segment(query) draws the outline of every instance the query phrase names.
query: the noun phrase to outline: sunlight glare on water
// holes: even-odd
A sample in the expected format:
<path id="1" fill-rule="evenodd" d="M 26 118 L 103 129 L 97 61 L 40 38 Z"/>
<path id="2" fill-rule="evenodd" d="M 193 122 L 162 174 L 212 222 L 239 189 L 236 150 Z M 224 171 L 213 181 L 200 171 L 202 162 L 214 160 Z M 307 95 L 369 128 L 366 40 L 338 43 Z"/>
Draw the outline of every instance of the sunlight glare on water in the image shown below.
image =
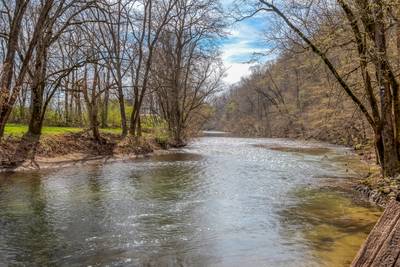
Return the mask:
<path id="1" fill-rule="evenodd" d="M 305 144 L 292 141 L 269 139 L 252 139 L 221 137 L 203 137 L 184 149 L 140 160 L 28 173 L 0 174 L 0 265 L 28 264 L 38 266 L 135 266 L 139 265 L 160 266 L 275 266 L 347 266 L 380 214 L 379 210 L 355 202 L 345 193 L 316 187 L 324 177 L 347 177 L 355 174 L 335 160 L 335 156 L 348 154 L 345 148 L 330 147 L 326 153 L 301 153 L 270 148 L 277 146 L 304 146 Z"/>

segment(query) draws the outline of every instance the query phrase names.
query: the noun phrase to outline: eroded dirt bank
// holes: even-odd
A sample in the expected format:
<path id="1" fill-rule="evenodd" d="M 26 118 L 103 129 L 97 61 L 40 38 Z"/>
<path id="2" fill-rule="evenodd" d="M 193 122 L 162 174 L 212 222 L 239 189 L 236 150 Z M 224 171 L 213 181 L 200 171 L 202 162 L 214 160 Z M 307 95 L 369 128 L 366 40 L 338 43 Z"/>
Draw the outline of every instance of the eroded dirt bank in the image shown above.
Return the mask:
<path id="1" fill-rule="evenodd" d="M 160 144 L 153 137 L 139 138 L 126 137 L 124 138 L 114 134 L 104 134 L 102 142 L 97 142 L 92 139 L 89 134 L 83 132 L 81 133 L 72 133 L 60 135 L 36 137 L 29 136 L 25 136 L 21 138 L 13 137 L 6 137 L 0 144 L 0 171 L 20 171 L 36 169 L 40 169 L 64 167 L 80 164 L 118 160 L 131 159 L 147 155 L 155 151 L 159 151 L 166 147 L 165 144 Z"/>

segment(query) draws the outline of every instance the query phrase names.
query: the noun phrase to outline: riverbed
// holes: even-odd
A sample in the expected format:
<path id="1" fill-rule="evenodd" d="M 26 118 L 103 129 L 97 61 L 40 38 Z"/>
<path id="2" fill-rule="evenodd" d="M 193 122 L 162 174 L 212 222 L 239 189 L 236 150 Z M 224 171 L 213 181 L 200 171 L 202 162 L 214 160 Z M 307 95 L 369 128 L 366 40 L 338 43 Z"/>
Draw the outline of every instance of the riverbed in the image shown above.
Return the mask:
<path id="1" fill-rule="evenodd" d="M 250 139 L 218 136 L 199 138 L 186 148 L 143 159 L 73 167 L 54 170 L 0 174 L 0 265 L 53 266 L 333 266 L 348 266 L 355 254 L 382 212 L 356 198 L 347 190 L 332 186 L 332 181 L 339 184 L 358 177 L 363 167 L 353 163 L 358 159 L 346 148 L 314 143 L 308 143 L 276 139 Z"/>

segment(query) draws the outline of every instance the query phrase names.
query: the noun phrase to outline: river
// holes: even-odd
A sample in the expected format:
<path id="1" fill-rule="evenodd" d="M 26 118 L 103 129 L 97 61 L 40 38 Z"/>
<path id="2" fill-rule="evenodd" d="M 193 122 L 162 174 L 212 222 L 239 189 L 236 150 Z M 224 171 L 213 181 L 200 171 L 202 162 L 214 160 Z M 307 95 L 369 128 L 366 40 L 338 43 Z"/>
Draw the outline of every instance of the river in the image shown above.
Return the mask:
<path id="1" fill-rule="evenodd" d="M 358 175 L 358 170 L 348 165 L 347 161 L 355 159 L 346 148 L 275 139 L 253 139 L 222 137 L 202 137 L 183 149 L 133 161 L 98 164 L 43 171 L 0 174 L 0 266 L 195 266 L 348 266 L 363 241 L 382 212 L 356 199 L 344 189 L 320 186 L 333 180 L 339 183 Z"/>

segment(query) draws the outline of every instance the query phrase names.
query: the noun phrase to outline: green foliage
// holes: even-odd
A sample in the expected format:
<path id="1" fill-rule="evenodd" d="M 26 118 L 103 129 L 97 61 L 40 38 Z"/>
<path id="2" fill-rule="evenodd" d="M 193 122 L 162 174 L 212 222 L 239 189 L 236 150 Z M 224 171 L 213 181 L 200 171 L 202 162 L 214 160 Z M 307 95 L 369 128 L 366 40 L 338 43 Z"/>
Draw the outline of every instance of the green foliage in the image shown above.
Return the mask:
<path id="1" fill-rule="evenodd" d="M 226 106 L 225 108 L 227 113 L 233 113 L 237 110 L 237 106 L 238 106 L 236 102 L 234 101 L 230 101 Z"/>
<path id="2" fill-rule="evenodd" d="M 58 112 L 54 110 L 50 109 L 49 108 L 46 112 L 43 123 L 46 125 L 59 126 L 65 126 L 64 124 L 62 115 Z"/>
<path id="3" fill-rule="evenodd" d="M 118 101 L 111 101 L 109 102 L 108 113 L 108 125 L 111 127 L 120 127 L 121 125 L 121 116 L 120 112 L 119 105 Z M 127 103 L 125 103 L 125 112 L 127 115 L 128 120 L 129 120 L 129 116 L 132 112 L 133 111 L 133 107 Z"/>

